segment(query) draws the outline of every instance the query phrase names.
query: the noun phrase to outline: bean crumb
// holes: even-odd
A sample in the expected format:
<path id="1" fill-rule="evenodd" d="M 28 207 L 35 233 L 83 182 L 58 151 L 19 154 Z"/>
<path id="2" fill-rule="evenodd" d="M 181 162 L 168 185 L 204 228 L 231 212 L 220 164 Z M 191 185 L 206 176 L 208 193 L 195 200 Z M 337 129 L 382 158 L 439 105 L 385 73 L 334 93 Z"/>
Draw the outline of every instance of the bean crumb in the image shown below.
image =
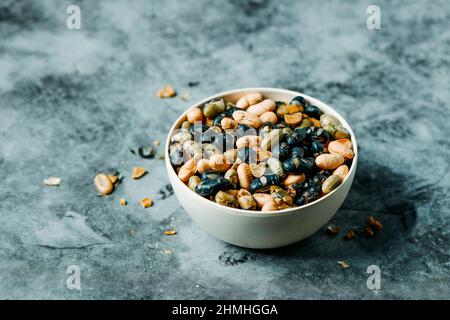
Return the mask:
<path id="1" fill-rule="evenodd" d="M 140 199 L 140 203 L 143 208 L 148 208 L 152 206 L 153 205 L 153 201 L 149 198 L 145 198 L 141 200 Z"/>
<path id="2" fill-rule="evenodd" d="M 190 94 L 189 92 L 185 92 L 180 95 L 180 99 L 184 101 L 188 101 L 190 98 Z"/>
<path id="3" fill-rule="evenodd" d="M 328 235 L 333 235 L 333 236 L 338 234 L 341 230 L 341 228 L 335 225 L 330 225 L 325 229 L 327 230 L 325 230 Z"/>
<path id="4" fill-rule="evenodd" d="M 120 199 L 119 200 L 119 204 L 122 206 L 126 206 L 127 204 L 127 203 L 126 199 L 122 198 Z"/>
<path id="5" fill-rule="evenodd" d="M 157 93 L 157 97 L 162 98 L 170 98 L 176 96 L 176 92 L 174 88 L 171 86 L 167 84 L 168 85 L 164 85 Z"/>
<path id="6" fill-rule="evenodd" d="M 364 230 L 365 234 L 369 237 L 373 237 L 374 233 L 371 227 L 370 226 L 366 226 Z"/>
<path id="7" fill-rule="evenodd" d="M 160 140 L 156 140 L 152 143 L 156 146 L 160 146 L 160 142 L 161 144 Z"/>
<path id="8" fill-rule="evenodd" d="M 342 267 L 340 268 L 345 269 L 350 268 L 350 265 L 345 261 L 337 261 L 337 263 Z"/>
<path id="9" fill-rule="evenodd" d="M 48 186 L 59 186 L 61 182 L 61 178 L 57 177 L 50 177 L 48 178 L 43 180 L 44 184 Z"/>
<path id="10" fill-rule="evenodd" d="M 135 167 L 133 168 L 132 177 L 134 179 L 138 179 L 145 175 L 147 172 L 145 168 L 141 167 Z"/>
<path id="11" fill-rule="evenodd" d="M 356 236 L 355 232 L 353 231 L 355 230 L 350 230 L 345 234 L 344 239 L 347 240 L 351 240 L 355 238 Z"/>
<path id="12" fill-rule="evenodd" d="M 112 182 L 111 183 L 115 185 L 119 180 L 119 177 L 115 175 L 108 175 L 108 179 Z"/>
<path id="13" fill-rule="evenodd" d="M 164 231 L 164 235 L 173 235 L 177 234 L 176 230 L 175 230 L 171 229 L 173 230 L 168 230 Z"/>
<path id="14" fill-rule="evenodd" d="M 371 227 L 377 231 L 379 231 L 381 230 L 383 226 L 380 221 L 376 219 L 372 216 L 369 216 L 368 218 L 367 225 Z"/>

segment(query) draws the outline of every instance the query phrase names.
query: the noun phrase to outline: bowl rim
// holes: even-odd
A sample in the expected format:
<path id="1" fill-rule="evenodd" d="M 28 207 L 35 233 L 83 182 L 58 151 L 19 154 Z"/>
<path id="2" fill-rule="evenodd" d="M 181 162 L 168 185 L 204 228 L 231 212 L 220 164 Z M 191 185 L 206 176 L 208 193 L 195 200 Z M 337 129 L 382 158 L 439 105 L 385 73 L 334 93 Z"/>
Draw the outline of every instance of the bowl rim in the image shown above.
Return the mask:
<path id="1" fill-rule="evenodd" d="M 249 87 L 224 91 L 205 98 L 189 106 L 173 123 L 168 133 L 166 140 L 164 153 L 167 173 L 170 176 L 174 177 L 174 181 L 176 181 L 183 186 L 185 190 L 193 194 L 194 198 L 204 202 L 208 206 L 212 208 L 223 210 L 233 214 L 244 216 L 259 217 L 281 216 L 299 213 L 304 209 L 318 204 L 330 197 L 340 189 L 348 180 L 356 170 L 358 155 L 358 146 L 356 138 L 352 129 L 344 117 L 343 117 L 332 107 L 328 104 L 318 99 L 300 92 L 291 90 L 271 87 Z M 170 161 L 169 154 L 170 139 L 174 130 L 178 128 L 177 124 L 185 117 L 188 110 L 192 108 L 202 105 L 211 100 L 230 95 L 242 94 L 243 95 L 250 92 L 259 92 L 264 96 L 264 92 L 269 92 L 275 94 L 283 94 L 288 95 L 301 96 L 310 101 L 312 100 L 316 103 L 322 104 L 334 111 L 343 126 L 349 131 L 353 147 L 354 155 L 353 161 L 348 173 L 341 184 L 334 190 L 318 199 L 310 203 L 286 209 L 270 211 L 256 211 L 233 208 L 218 204 L 197 194 L 179 179 Z M 172 179 L 169 179 L 171 183 L 172 185 Z"/>

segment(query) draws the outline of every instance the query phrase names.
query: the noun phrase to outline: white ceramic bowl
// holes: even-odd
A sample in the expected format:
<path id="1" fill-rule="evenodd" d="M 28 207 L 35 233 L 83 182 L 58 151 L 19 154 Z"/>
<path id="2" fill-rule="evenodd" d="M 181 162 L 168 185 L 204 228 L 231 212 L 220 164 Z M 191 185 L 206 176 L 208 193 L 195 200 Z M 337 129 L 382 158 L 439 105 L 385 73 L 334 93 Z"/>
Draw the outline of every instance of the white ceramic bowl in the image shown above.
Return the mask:
<path id="1" fill-rule="evenodd" d="M 298 92 L 273 88 L 245 88 L 221 93 L 211 96 L 193 105 L 192 107 L 202 106 L 206 102 L 216 98 L 224 98 L 228 101 L 235 102 L 243 95 L 252 92 L 258 92 L 267 98 L 289 102 L 294 97 L 300 95 L 318 107 L 324 112 L 335 116 L 350 133 L 355 155 L 349 172 L 342 184 L 330 193 L 311 203 L 298 207 L 269 212 L 253 211 L 247 211 L 223 206 L 200 196 L 188 188 L 178 177 L 170 162 L 168 151 L 171 137 L 174 130 L 180 127 L 181 123 L 186 120 L 186 111 L 177 119 L 170 130 L 166 141 L 165 152 L 166 166 L 170 182 L 179 201 L 190 216 L 200 227 L 215 237 L 232 244 L 243 247 L 260 249 L 281 247 L 297 242 L 311 235 L 323 226 L 334 216 L 346 197 L 352 184 L 356 170 L 358 158 L 358 152 L 356 139 L 352 130 L 344 118 L 328 105 L 316 99 Z"/>

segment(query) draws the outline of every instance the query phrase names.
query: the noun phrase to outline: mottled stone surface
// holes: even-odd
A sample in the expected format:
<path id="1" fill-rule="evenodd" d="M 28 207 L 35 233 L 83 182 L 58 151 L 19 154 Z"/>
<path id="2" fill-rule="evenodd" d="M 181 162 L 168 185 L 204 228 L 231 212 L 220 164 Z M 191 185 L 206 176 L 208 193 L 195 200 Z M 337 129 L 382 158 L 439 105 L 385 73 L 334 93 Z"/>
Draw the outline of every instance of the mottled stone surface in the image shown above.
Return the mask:
<path id="1" fill-rule="evenodd" d="M 370 32 L 366 27 L 368 1 L 241 1 L 25 1 L 3 0 L 0 5 L 0 211 L 0 298 L 136 299 L 209 298 L 351 298 L 362 299 L 397 298 L 450 298 L 450 245 L 450 172 L 450 8 L 447 1 L 380 1 L 382 30 Z M 281 249 L 266 251 L 245 250 L 214 239 L 194 225 L 171 192 L 162 160 L 142 160 L 128 150 L 156 139 L 163 141 L 172 121 L 193 102 L 218 91 L 251 86 L 266 86 L 296 89 L 330 103 L 349 120 L 359 140 L 360 154 L 357 177 L 348 197 L 333 221 L 344 229 L 363 226 L 370 212 L 380 219 L 385 227 L 373 240 L 361 236 L 353 241 L 342 241 L 342 234 L 331 239 L 321 231 L 300 243 Z M 111 197 L 98 197 L 91 181 L 98 171 L 115 169 L 127 176 Z M 65 28 L 66 8 L 71 2 L 81 6 L 83 28 L 78 31 Z M 376 293 L 366 288 L 366 267 L 377 263 L 382 270 L 382 289 Z M 170 83 L 181 93 L 190 92 L 189 102 L 179 99 L 156 100 L 155 91 L 165 83 Z M 66 288 L 66 268 L 73 263 L 81 268 L 81 292 Z M 143 165 L 151 172 L 138 182 L 128 179 L 132 166 Z M 60 187 L 44 187 L 42 179 L 56 175 L 63 179 Z M 156 204 L 150 209 L 139 208 L 138 199 L 150 195 Z M 161 230 L 175 226 L 179 233 L 170 237 L 162 235 Z M 342 270 L 336 262 L 345 259 L 352 267 Z M 124 208 L 118 205 L 118 198 L 125 197 L 130 204 Z"/>

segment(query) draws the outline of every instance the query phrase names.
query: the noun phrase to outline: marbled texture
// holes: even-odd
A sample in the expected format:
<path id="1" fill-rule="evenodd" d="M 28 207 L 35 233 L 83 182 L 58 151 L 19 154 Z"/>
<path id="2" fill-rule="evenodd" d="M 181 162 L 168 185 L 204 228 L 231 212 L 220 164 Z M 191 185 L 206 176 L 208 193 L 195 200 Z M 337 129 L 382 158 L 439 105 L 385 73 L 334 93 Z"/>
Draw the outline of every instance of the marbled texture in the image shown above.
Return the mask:
<path id="1" fill-rule="evenodd" d="M 0 5 L 0 200 L 0 298 L 51 299 L 197 299 L 269 299 L 274 298 L 369 299 L 450 298 L 450 172 L 450 7 L 447 1 L 377 1 L 381 9 L 381 30 L 371 32 L 366 26 L 368 1 L 233 0 L 229 1 L 25 1 L 3 0 Z M 342 233 L 333 239 L 321 231 L 297 244 L 276 250 L 260 251 L 238 248 L 214 239 L 194 225 L 171 192 L 163 160 L 144 160 L 129 151 L 154 140 L 164 140 L 173 120 L 193 102 L 220 91 L 251 86 L 279 87 L 298 90 L 330 104 L 349 120 L 358 138 L 360 155 L 355 182 L 345 203 L 332 221 L 344 230 L 363 227 L 369 213 L 380 219 L 385 228 L 372 239 L 361 236 L 351 241 L 343 241 Z M 118 170 L 126 177 L 110 197 L 98 197 L 92 181 L 97 171 Z M 81 6 L 82 30 L 66 29 L 66 7 L 71 3 Z M 367 266 L 379 264 L 382 274 L 381 290 L 375 292 L 366 288 Z M 81 267 L 81 292 L 66 288 L 66 268 L 73 263 Z M 174 86 L 180 95 L 172 99 L 156 99 L 155 92 L 167 82 Z M 136 182 L 128 177 L 135 164 L 145 166 L 150 173 Z M 42 180 L 52 175 L 63 178 L 60 187 L 44 186 Z M 154 199 L 154 207 L 142 209 L 137 202 L 148 195 Z M 176 236 L 164 236 L 162 230 L 173 227 L 179 231 Z M 336 262 L 343 259 L 352 266 L 344 271 Z M 125 208 L 117 203 L 122 196 L 129 201 Z M 178 97 L 185 92 L 191 93 L 188 102 Z"/>

